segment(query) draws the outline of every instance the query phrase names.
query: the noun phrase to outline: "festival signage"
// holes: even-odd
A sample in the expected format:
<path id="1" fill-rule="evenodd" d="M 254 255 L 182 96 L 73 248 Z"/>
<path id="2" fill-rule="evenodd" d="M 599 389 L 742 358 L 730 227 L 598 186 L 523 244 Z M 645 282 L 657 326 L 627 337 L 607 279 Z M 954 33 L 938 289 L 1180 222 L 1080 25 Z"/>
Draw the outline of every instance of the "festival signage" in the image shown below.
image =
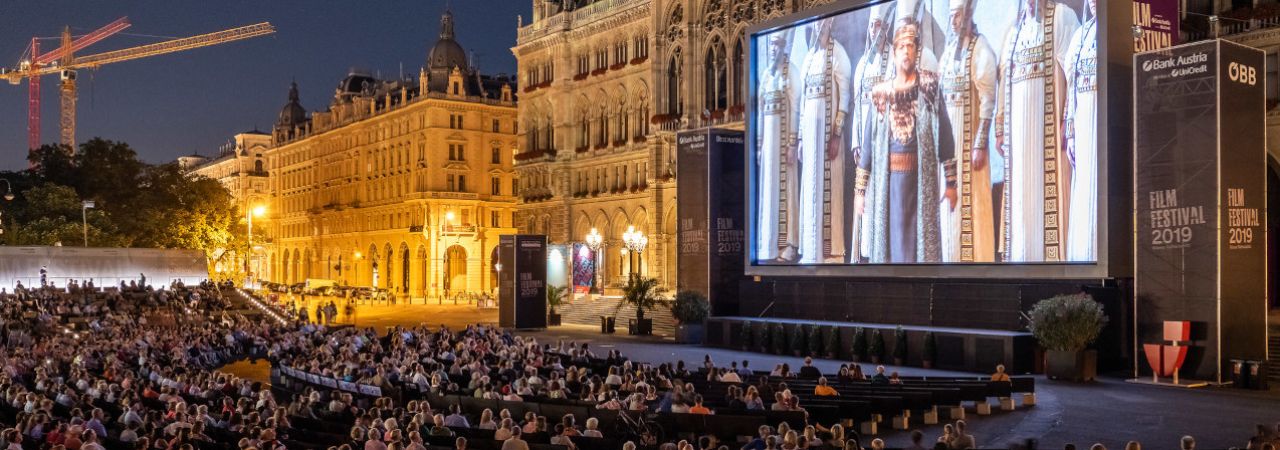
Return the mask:
<path id="1" fill-rule="evenodd" d="M 547 310 L 546 298 L 547 276 L 547 238 L 543 235 L 501 235 L 499 243 L 499 256 L 503 269 L 500 273 L 499 312 L 499 326 L 523 329 L 546 328 Z"/>
<path id="2" fill-rule="evenodd" d="M 1141 32 L 1134 35 L 1134 53 L 1158 50 L 1178 44 L 1180 16 L 1178 10 L 1179 0 L 1133 0 L 1133 18 L 1134 24 Z"/>
<path id="3" fill-rule="evenodd" d="M 1183 377 L 1220 381 L 1228 359 L 1266 359 L 1266 241 L 1265 214 L 1261 213 L 1266 201 L 1265 97 L 1265 55 L 1260 51 L 1226 41 L 1205 41 L 1135 56 L 1135 184 L 1136 232 L 1135 272 L 1137 345 L 1163 342 L 1165 322 L 1190 322 L 1186 357 L 1182 367 Z"/>
<path id="4" fill-rule="evenodd" d="M 707 129 L 680 133 L 677 137 L 678 160 L 682 162 L 677 176 L 682 195 L 677 196 L 679 286 L 684 289 L 697 291 L 707 296 L 714 315 L 733 315 L 737 313 L 739 285 L 742 279 L 745 262 L 745 161 L 744 137 L 740 131 Z"/>

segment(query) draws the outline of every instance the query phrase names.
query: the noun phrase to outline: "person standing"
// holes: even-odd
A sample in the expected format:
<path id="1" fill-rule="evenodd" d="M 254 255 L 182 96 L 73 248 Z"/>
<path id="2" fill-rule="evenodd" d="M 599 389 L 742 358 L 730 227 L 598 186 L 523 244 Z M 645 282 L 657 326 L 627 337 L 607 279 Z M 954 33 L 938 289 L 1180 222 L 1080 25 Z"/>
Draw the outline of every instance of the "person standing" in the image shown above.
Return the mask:
<path id="1" fill-rule="evenodd" d="M 40 283 L 42 288 L 48 286 L 47 277 L 48 271 L 46 265 L 42 265 L 39 271 Z"/>
<path id="2" fill-rule="evenodd" d="M 996 84 L 998 68 L 996 57 L 984 35 L 979 32 L 973 18 L 974 0 L 950 0 L 950 34 L 941 61 L 941 83 L 955 148 L 955 159 L 946 163 L 955 166 L 948 170 L 956 173 L 959 204 L 941 209 L 943 262 L 994 262 L 995 235 L 990 176 L 988 140 L 995 108 Z"/>
<path id="3" fill-rule="evenodd" d="M 1086 0 L 1086 22 L 1076 31 L 1069 44 L 1065 67 L 1067 88 L 1066 110 L 1063 124 L 1067 154 L 1070 162 L 1070 188 L 1068 198 L 1066 241 L 1066 261 L 1096 261 L 1097 179 L 1098 173 L 1097 132 L 1097 0 Z"/>
<path id="4" fill-rule="evenodd" d="M 825 224 L 832 223 L 830 212 L 843 210 L 841 189 L 829 189 L 843 184 L 843 156 L 840 147 L 843 142 L 843 126 L 849 102 L 850 60 L 843 46 L 832 37 L 832 20 L 825 19 L 818 22 L 803 65 L 804 91 L 800 109 L 798 150 L 800 168 L 799 185 L 799 217 L 798 238 L 801 263 L 824 263 L 828 254 L 844 255 L 843 237 L 836 238 Z"/>
<path id="5" fill-rule="evenodd" d="M 1059 194 L 1062 189 L 1059 169 L 1061 125 L 1059 111 L 1065 89 L 1064 74 L 1061 67 L 1065 59 L 1069 39 L 1078 26 L 1078 19 L 1071 9 L 1053 0 L 1022 0 L 1017 17 L 1004 41 L 1000 65 L 1000 90 L 996 127 L 997 147 L 1005 159 L 1005 180 L 1002 205 L 1001 247 L 1005 262 L 1052 262 L 1061 260 L 1062 237 Z"/>
<path id="6" fill-rule="evenodd" d="M 951 158 L 952 149 L 950 125 L 942 105 L 937 74 L 920 68 L 920 28 L 912 14 L 898 14 L 893 43 L 894 76 L 875 87 L 872 99 L 883 126 L 877 126 L 873 146 L 861 155 L 855 185 L 864 201 L 856 207 L 864 215 L 863 238 L 868 243 L 870 263 L 889 263 L 939 262 L 941 258 L 941 243 L 938 214 L 940 202 L 945 202 L 947 207 L 954 207 L 956 200 L 954 172 L 945 173 L 945 191 L 939 192 L 944 183 L 940 179 L 941 162 Z"/>
<path id="7" fill-rule="evenodd" d="M 787 230 L 796 226 L 789 213 L 796 207 L 793 185 L 796 177 L 795 165 L 789 162 L 795 158 L 795 128 L 797 124 L 800 89 L 795 83 L 798 78 L 791 71 L 790 56 L 787 52 L 792 35 L 785 30 L 768 35 L 766 48 L 768 69 L 761 74 L 759 103 L 758 108 L 761 113 L 758 139 L 760 150 L 757 156 L 760 174 L 758 198 L 759 208 L 757 254 L 757 261 L 771 261 L 779 259 L 781 251 L 785 248 L 787 254 L 784 260 L 795 256 L 794 233 Z M 788 182 L 784 187 L 783 178 Z"/>
<path id="8" fill-rule="evenodd" d="M 890 76 L 892 67 L 890 38 L 891 34 L 888 19 L 889 6 L 881 4 L 870 6 L 865 49 L 855 66 L 852 88 L 852 127 L 850 131 L 851 152 L 854 162 L 861 161 L 861 153 L 871 148 L 871 140 L 874 135 L 874 127 L 877 121 L 872 100 L 872 93 L 875 86 L 881 83 Z M 862 262 L 862 257 L 870 253 L 865 241 L 860 240 L 860 226 L 854 225 L 850 239 L 849 262 L 855 263 Z M 855 206 L 861 202 L 859 190 L 855 188 L 853 195 Z M 853 218 L 854 224 L 862 224 L 856 206 Z"/>

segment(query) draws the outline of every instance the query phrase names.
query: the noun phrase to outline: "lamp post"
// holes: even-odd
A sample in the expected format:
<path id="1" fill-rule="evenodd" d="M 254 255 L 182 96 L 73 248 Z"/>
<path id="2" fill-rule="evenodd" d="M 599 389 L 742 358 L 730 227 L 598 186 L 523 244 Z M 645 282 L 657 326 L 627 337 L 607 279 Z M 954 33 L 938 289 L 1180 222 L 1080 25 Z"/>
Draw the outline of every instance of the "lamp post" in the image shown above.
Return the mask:
<path id="1" fill-rule="evenodd" d="M 594 283 L 602 274 L 599 262 L 600 260 L 599 250 L 603 247 L 603 238 L 599 233 L 597 229 L 593 227 L 585 238 L 586 244 L 591 250 L 593 258 L 593 289 L 596 294 L 603 294 L 603 281 L 601 278 L 599 283 Z"/>
<path id="2" fill-rule="evenodd" d="M 88 247 L 87 222 L 87 209 L 95 208 L 95 202 L 92 200 L 87 200 L 82 202 L 82 215 L 83 229 L 84 247 Z"/>
<path id="3" fill-rule="evenodd" d="M 451 211 L 447 211 L 438 222 L 437 231 L 436 245 L 439 250 L 440 260 L 441 282 L 439 288 L 437 289 L 438 303 L 442 304 L 448 284 L 448 274 L 449 270 L 446 266 L 447 262 L 447 250 L 443 245 L 444 227 L 447 223 L 451 225 L 455 214 Z"/>
<path id="4" fill-rule="evenodd" d="M 261 216 L 265 214 L 266 210 L 265 206 L 259 205 L 247 210 L 247 225 L 248 237 L 244 265 L 247 282 L 251 283 L 253 278 L 250 263 L 252 257 L 253 239 L 253 216 Z"/>
<path id="5" fill-rule="evenodd" d="M 623 240 L 624 244 L 629 251 L 630 264 L 631 266 L 630 276 L 633 280 L 640 276 L 638 268 L 641 255 L 647 245 L 648 238 L 641 232 L 636 230 L 634 226 L 629 226 L 627 231 L 623 235 Z"/>
<path id="6" fill-rule="evenodd" d="M 12 190 L 10 182 L 6 179 L 0 179 L 0 181 L 3 181 L 7 187 L 6 192 L 3 196 L 4 200 L 9 201 L 14 200 L 15 196 Z M 0 234 L 3 234 L 3 228 L 2 213 L 0 213 Z"/>

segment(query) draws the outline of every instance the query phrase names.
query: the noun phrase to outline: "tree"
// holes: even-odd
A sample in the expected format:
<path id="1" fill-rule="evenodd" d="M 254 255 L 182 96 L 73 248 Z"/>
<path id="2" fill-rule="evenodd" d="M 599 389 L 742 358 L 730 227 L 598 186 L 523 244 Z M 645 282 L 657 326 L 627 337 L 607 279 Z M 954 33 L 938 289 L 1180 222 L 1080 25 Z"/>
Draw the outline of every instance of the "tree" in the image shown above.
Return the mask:
<path id="1" fill-rule="evenodd" d="M 644 310 L 650 310 L 667 303 L 661 296 L 667 291 L 661 286 L 656 278 L 636 276 L 629 279 L 624 289 L 624 297 L 618 306 L 618 310 L 627 305 L 632 305 L 636 311 L 636 319 L 641 320 L 645 319 Z"/>

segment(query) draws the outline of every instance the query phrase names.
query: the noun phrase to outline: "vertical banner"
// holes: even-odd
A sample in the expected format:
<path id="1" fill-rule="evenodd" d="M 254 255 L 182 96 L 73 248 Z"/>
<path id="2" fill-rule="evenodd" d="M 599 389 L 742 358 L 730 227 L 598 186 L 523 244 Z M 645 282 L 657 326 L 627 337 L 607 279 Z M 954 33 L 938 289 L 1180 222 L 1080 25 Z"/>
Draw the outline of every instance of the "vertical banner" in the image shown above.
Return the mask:
<path id="1" fill-rule="evenodd" d="M 572 253 L 572 279 L 573 293 L 578 294 L 584 294 L 589 292 L 594 285 L 596 273 L 595 260 L 595 252 L 592 251 L 589 246 L 583 243 L 574 243 Z"/>
<path id="2" fill-rule="evenodd" d="M 1184 377 L 1220 381 L 1226 358 L 1265 358 L 1265 213 L 1265 95 L 1263 83 L 1248 84 L 1248 72 L 1263 73 L 1263 53 L 1221 41 L 1208 41 L 1135 55 L 1135 198 L 1136 218 L 1135 283 L 1137 307 L 1137 344 L 1166 344 L 1162 330 L 1165 321 L 1191 321 L 1190 345 L 1181 369 Z"/>
<path id="3" fill-rule="evenodd" d="M 1266 121 L 1265 52 L 1226 41 L 1220 41 L 1219 75 L 1221 144 L 1219 148 L 1221 188 L 1218 192 L 1221 270 L 1222 357 L 1224 361 L 1232 359 L 1265 359 L 1267 338 L 1266 197 Z"/>
<path id="4" fill-rule="evenodd" d="M 728 130 L 708 129 L 679 134 L 677 139 L 680 165 L 678 202 L 679 246 L 679 288 L 702 292 L 710 301 L 713 315 L 735 315 L 738 309 L 740 281 L 744 278 L 745 250 L 745 145 L 742 132 Z"/>
<path id="5" fill-rule="evenodd" d="M 1133 0 L 1133 24 L 1142 32 L 1134 35 L 1134 49 L 1135 53 L 1164 49 L 1178 44 L 1179 38 L 1179 0 Z"/>
<path id="6" fill-rule="evenodd" d="M 547 248 L 546 237 L 542 235 L 501 235 L 499 239 L 499 255 L 502 266 L 499 276 L 499 326 L 504 327 L 522 329 L 545 328 L 547 316 L 546 297 L 547 273 Z"/>

